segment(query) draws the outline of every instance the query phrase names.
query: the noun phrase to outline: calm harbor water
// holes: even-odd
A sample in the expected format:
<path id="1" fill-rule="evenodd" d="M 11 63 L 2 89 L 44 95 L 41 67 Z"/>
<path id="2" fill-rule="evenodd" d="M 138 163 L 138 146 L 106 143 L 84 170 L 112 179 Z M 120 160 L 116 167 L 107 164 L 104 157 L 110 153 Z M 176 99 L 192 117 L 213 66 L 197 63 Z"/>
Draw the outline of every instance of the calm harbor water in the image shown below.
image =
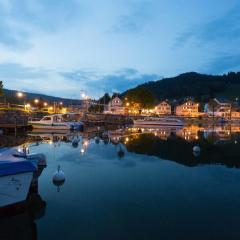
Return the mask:
<path id="1" fill-rule="evenodd" d="M 27 136 L 0 136 L 1 146 L 27 144 L 32 153 L 44 153 L 47 158 L 47 166 L 42 172 L 38 180 L 38 189 L 29 207 L 21 213 L 2 217 L 0 221 L 0 232 L 11 232 L 12 227 L 25 232 L 24 238 L 8 233 L 13 237 L 5 239 L 39 239 L 43 240 L 52 239 L 106 239 L 166 239 L 240 239 L 240 126 L 211 126 L 205 127 L 191 126 L 180 129 L 141 129 L 133 128 L 110 130 L 87 129 L 81 133 L 31 133 Z M 59 164 L 66 175 L 66 182 L 61 186 L 55 186 L 52 181 L 53 174 L 57 169 Z M 201 150 L 200 154 L 193 153 L 192 148 L 196 145 L 200 146 Z M 79 140 L 78 145 L 71 142 Z"/>

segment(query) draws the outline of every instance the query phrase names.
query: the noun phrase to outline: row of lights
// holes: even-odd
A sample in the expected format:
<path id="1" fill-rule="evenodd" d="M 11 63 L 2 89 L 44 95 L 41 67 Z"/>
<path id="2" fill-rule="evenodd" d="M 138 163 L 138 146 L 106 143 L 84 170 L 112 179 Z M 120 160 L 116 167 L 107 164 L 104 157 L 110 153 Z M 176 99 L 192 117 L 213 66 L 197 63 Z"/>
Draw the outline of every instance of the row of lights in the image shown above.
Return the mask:
<path id="1" fill-rule="evenodd" d="M 18 92 L 17 95 L 17 97 L 22 98 L 24 97 L 24 93 L 20 92 Z M 34 99 L 34 103 L 37 104 L 40 102 L 39 99 Z M 29 103 L 24 106 L 27 108 L 31 108 L 31 106 Z M 47 107 L 49 105 L 47 104 L 49 103 L 45 102 L 43 103 L 44 107 Z M 53 107 L 49 107 L 49 110 L 53 110 Z M 58 103 L 61 105 L 63 105 L 63 102 Z"/>

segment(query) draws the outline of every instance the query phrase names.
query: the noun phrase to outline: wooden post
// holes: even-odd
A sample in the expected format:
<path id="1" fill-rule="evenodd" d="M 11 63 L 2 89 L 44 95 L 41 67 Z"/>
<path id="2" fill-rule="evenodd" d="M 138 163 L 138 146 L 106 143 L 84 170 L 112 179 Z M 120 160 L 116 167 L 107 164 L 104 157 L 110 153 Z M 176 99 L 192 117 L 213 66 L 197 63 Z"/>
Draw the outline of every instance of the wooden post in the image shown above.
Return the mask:
<path id="1" fill-rule="evenodd" d="M 15 116 L 15 137 L 17 134 L 17 116 Z"/>

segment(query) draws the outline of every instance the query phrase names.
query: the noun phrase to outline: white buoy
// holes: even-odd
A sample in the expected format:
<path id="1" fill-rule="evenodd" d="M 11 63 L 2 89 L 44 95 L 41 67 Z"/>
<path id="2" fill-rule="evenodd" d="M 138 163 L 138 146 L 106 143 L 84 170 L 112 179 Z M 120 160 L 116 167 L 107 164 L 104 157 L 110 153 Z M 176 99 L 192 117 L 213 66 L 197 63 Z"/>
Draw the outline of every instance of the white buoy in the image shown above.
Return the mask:
<path id="1" fill-rule="evenodd" d="M 198 152 L 199 154 L 201 150 L 199 146 L 194 146 L 193 148 L 193 152 Z"/>
<path id="2" fill-rule="evenodd" d="M 54 185 L 58 186 L 58 187 L 62 185 L 63 185 L 63 184 L 65 181 L 65 175 L 63 171 L 61 169 L 60 171 L 60 166 L 59 164 L 58 169 L 54 174 L 53 177 L 52 181 L 53 180 Z"/>

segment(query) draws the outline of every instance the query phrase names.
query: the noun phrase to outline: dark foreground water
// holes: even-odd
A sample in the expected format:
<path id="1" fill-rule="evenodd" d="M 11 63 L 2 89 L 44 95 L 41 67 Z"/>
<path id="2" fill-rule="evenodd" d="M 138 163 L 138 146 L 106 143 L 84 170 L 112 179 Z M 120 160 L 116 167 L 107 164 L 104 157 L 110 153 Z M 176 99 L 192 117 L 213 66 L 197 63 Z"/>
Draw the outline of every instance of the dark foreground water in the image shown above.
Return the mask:
<path id="1" fill-rule="evenodd" d="M 38 199 L 31 208 L 20 214 L 13 214 L 1 219 L 0 226 L 1 231 L 5 231 L 15 225 L 27 233 L 23 239 L 39 239 L 43 240 L 54 239 L 62 240 L 71 239 L 101 239 L 105 240 L 152 239 L 240 239 L 240 140 L 238 128 L 225 128 L 203 129 L 193 127 L 180 130 L 157 129 L 133 129 L 104 132 L 69 134 L 33 134 L 23 141 L 30 144 L 30 152 L 44 153 L 47 157 L 47 166 L 43 171 L 38 181 Z M 66 182 L 59 188 L 52 183 L 52 176 L 59 164 L 66 175 Z M 192 148 L 198 144 L 201 148 L 201 154 L 193 153 Z M 72 145 L 73 139 L 79 139 L 78 147 Z M 7 228 L 1 229 L 4 223 Z"/>

